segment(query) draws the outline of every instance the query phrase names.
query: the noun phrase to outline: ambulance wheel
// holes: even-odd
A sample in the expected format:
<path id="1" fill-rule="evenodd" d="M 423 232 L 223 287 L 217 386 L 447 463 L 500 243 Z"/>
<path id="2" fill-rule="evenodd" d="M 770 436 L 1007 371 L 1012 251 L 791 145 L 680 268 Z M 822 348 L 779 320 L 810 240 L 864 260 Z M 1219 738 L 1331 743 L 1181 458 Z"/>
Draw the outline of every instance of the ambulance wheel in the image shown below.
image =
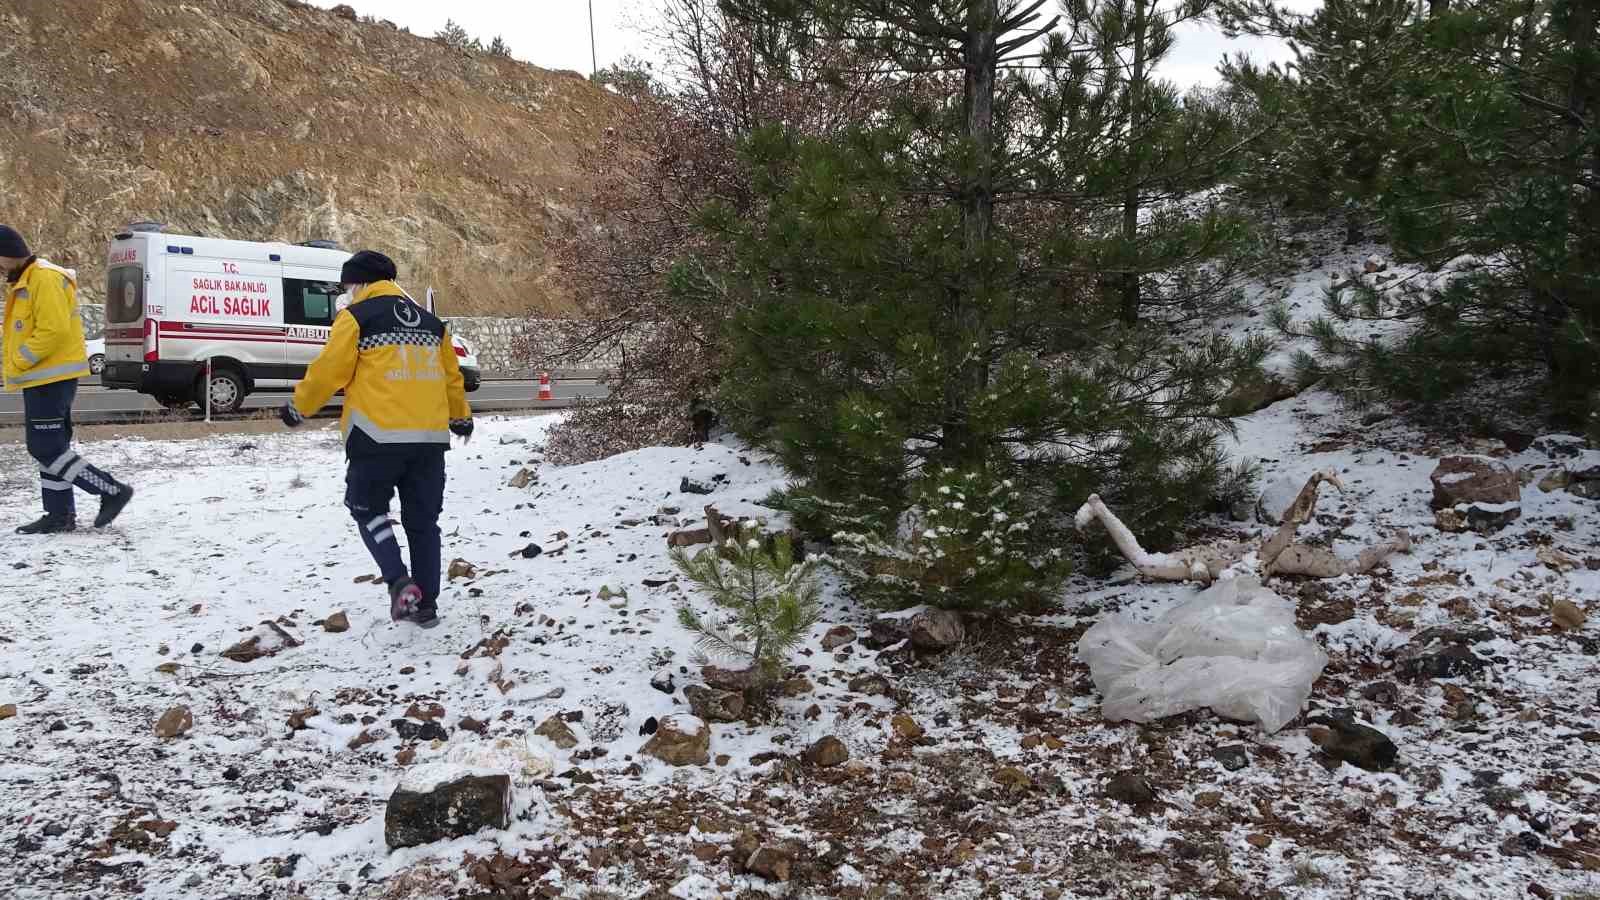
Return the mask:
<path id="1" fill-rule="evenodd" d="M 201 386 L 205 390 L 209 390 L 210 395 L 211 411 L 216 414 L 230 414 L 239 412 L 243 407 L 246 394 L 246 387 L 243 377 L 234 370 L 220 367 L 213 369 L 209 386 Z M 205 401 L 205 394 L 201 393 L 199 401 L 203 409 Z"/>

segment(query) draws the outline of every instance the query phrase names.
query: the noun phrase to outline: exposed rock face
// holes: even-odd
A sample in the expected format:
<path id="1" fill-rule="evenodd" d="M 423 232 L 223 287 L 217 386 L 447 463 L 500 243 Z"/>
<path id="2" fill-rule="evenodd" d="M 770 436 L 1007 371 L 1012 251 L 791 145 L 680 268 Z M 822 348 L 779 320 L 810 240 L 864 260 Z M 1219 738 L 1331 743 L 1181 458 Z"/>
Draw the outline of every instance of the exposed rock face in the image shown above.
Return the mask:
<path id="1" fill-rule="evenodd" d="M 546 248 L 549 237 L 584 221 L 575 198 L 606 128 L 626 116 L 627 102 L 576 75 L 455 49 L 384 23 L 355 22 L 310 5 L 277 0 L 142 0 L 136 3 L 22 3 L 0 8 L 7 47 L 0 69 L 0 203 L 41 254 L 80 271 L 84 303 L 102 303 L 106 237 L 131 220 L 163 221 L 174 232 L 254 240 L 330 239 L 347 248 L 375 246 L 397 259 L 403 282 L 418 292 L 432 284 L 446 315 L 557 313 L 571 310 Z M 160 85 L 128 103 L 130 83 Z M 22 203 L 22 197 L 71 197 L 70 202 Z"/>

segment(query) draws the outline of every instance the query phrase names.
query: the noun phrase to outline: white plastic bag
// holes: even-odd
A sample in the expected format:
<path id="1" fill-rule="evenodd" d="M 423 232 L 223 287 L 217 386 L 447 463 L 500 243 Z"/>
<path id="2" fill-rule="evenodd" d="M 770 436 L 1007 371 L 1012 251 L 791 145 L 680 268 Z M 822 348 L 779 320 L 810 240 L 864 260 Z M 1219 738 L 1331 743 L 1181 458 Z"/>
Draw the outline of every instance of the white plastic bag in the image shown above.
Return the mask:
<path id="1" fill-rule="evenodd" d="M 1103 713 L 1108 720 L 1145 722 L 1199 708 L 1209 708 L 1224 718 L 1258 723 L 1265 733 L 1275 733 L 1298 714 L 1328 660 L 1326 653 L 1296 626 L 1293 604 L 1264 587 L 1254 578 L 1243 577 L 1220 582 L 1151 623 L 1138 623 L 1121 616 L 1109 616 L 1094 624 L 1079 641 L 1078 654 L 1089 666 L 1094 683 L 1104 697 Z"/>

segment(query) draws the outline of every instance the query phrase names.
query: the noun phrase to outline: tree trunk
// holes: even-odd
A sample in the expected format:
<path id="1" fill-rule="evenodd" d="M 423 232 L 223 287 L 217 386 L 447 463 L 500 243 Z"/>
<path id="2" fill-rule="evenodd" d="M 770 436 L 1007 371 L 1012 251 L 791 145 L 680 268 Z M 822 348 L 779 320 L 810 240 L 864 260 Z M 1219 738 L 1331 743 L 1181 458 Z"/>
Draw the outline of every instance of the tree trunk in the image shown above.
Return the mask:
<path id="1" fill-rule="evenodd" d="M 1592 91 L 1593 71 L 1590 57 L 1594 50 L 1594 34 L 1596 23 L 1596 7 L 1600 5 L 1600 0 L 1577 0 L 1572 4 L 1568 25 L 1574 63 L 1565 105 L 1567 130 L 1562 173 L 1567 184 L 1576 187 L 1582 174 L 1584 134 L 1587 127 L 1588 101 Z M 1543 305 L 1538 324 L 1538 337 L 1540 349 L 1548 368 L 1554 373 L 1560 368 L 1555 350 L 1556 334 L 1569 317 L 1571 306 L 1568 295 L 1575 288 L 1568 280 L 1568 272 L 1553 273 L 1551 290 L 1543 292 Z M 1566 226 L 1569 232 L 1582 228 L 1574 219 L 1572 191 L 1566 193 Z"/>
<path id="2" fill-rule="evenodd" d="M 1527 0 L 1519 37 L 1517 62 L 1526 69 L 1533 51 L 1533 45 L 1537 32 L 1537 26 L 1541 9 L 1541 0 Z"/>
<path id="3" fill-rule="evenodd" d="M 1122 274 L 1121 295 L 1121 319 L 1131 325 L 1138 321 L 1142 302 L 1140 276 L 1136 265 L 1140 203 L 1140 184 L 1142 176 L 1138 148 L 1134 145 L 1140 136 L 1140 117 L 1146 80 L 1145 67 L 1146 63 L 1147 11 L 1146 0 L 1134 0 L 1133 45 L 1134 60 L 1128 88 L 1129 117 L 1128 122 L 1127 186 L 1124 192 L 1122 234 L 1126 264 L 1130 269 Z"/>
<path id="4" fill-rule="evenodd" d="M 983 450 L 969 422 L 970 399 L 986 389 L 988 377 L 987 347 L 983 310 L 988 278 L 989 243 L 994 215 L 994 147 L 993 124 L 998 55 L 999 0 L 973 0 L 968 9 L 963 53 L 965 70 L 964 107 L 968 136 L 973 152 L 972 168 L 962 188 L 963 249 L 967 272 L 959 289 L 952 291 L 949 321 L 951 339 L 945 348 L 953 360 L 945 386 L 943 431 L 945 460 L 959 466 L 981 460 Z"/>

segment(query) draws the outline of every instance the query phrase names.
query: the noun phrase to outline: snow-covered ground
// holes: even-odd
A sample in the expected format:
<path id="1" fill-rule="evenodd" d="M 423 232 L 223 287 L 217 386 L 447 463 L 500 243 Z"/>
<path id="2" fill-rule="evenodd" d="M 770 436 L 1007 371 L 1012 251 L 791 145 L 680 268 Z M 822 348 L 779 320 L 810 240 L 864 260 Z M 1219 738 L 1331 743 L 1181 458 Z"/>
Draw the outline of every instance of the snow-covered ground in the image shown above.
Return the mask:
<path id="1" fill-rule="evenodd" d="M 1416 549 L 1371 577 L 1274 582 L 1333 658 L 1309 701 L 1313 710 L 1346 708 L 1395 739 L 1403 766 L 1393 774 L 1325 766 L 1298 722 L 1269 738 L 1201 712 L 1142 726 L 1106 723 L 1073 641 L 1104 612 L 1153 615 L 1193 595 L 1194 587 L 1079 578 L 1048 617 L 975 623 L 964 648 L 908 666 L 886 666 L 859 643 L 830 654 L 819 645 L 826 629 L 871 618 L 835 591 L 781 698 L 743 723 L 713 725 L 711 766 L 674 768 L 639 754 L 645 720 L 685 710 L 681 688 L 697 680 L 663 536 L 713 502 L 725 514 L 782 518 L 758 503 L 783 480 L 768 460 L 731 440 L 701 448 L 653 449 L 564 470 L 540 464 L 536 446 L 550 418 L 485 420 L 473 445 L 451 452 L 444 553 L 478 570 L 449 584 L 436 631 L 388 623 L 385 597 L 342 505 L 342 456 L 333 432 L 159 442 L 128 438 L 86 445 L 90 458 L 135 480 L 141 494 L 115 529 L 40 540 L 0 533 L 5 620 L 0 626 L 0 703 L 18 707 L 0 726 L 0 877 L 10 898 L 436 897 L 729 898 L 753 891 L 793 897 L 1463 897 L 1584 896 L 1600 893 L 1600 547 L 1600 513 L 1593 501 L 1527 486 L 1522 520 L 1491 538 L 1434 531 L 1427 483 L 1436 455 L 1458 449 L 1498 453 L 1514 466 L 1552 466 L 1538 453 L 1452 445 L 1394 422 L 1358 427 L 1326 395 L 1312 392 L 1242 420 L 1237 448 L 1276 475 L 1336 467 L 1350 491 L 1329 492 L 1306 536 L 1348 554 L 1400 527 L 1417 537 Z M 511 830 L 387 853 L 383 804 L 408 767 L 462 757 L 463 747 L 490 758 L 548 757 L 554 772 L 521 778 Z M 1408 682 L 1395 675 L 1394 653 L 1422 628 L 1443 623 L 1493 628 L 1482 678 Z M 270 620 L 303 644 L 245 664 L 218 656 Z M 742 871 L 750 841 L 791 847 L 792 878 L 781 885 Z M 797 763 L 801 750 L 825 734 L 844 741 L 852 762 L 823 770 Z M 1107 781 L 1127 771 L 1147 779 L 1156 797 L 1137 809 L 1106 797 Z M 25 478 L 11 478 L 0 500 L 0 521 L 24 520 L 38 503 Z M 1576 634 L 1552 628 L 1548 603 L 1558 596 L 1589 606 L 1590 622 Z M 580 746 L 562 751 L 532 730 L 556 713 L 569 719 Z M 155 735 L 156 720 L 177 704 L 192 710 L 193 730 L 174 740 Z M 427 719 L 434 703 L 447 741 L 400 737 Z M 1249 765 L 1230 772 L 1210 755 L 1221 746 L 1242 746 Z M 20 447 L 0 444 L 0 472 L 28 472 Z M 907 740 L 890 727 L 893 714 L 910 715 L 926 734 Z M 1548 545 L 1581 562 L 1561 572 L 1538 560 Z M 717 485 L 709 497 L 678 492 L 684 476 Z M 352 627 L 332 634 L 316 623 L 342 610 Z M 671 695 L 649 684 L 664 668 L 675 677 Z M 522 489 L 508 484 L 526 467 L 538 477 Z M 889 684 L 849 683 L 870 672 Z"/>

